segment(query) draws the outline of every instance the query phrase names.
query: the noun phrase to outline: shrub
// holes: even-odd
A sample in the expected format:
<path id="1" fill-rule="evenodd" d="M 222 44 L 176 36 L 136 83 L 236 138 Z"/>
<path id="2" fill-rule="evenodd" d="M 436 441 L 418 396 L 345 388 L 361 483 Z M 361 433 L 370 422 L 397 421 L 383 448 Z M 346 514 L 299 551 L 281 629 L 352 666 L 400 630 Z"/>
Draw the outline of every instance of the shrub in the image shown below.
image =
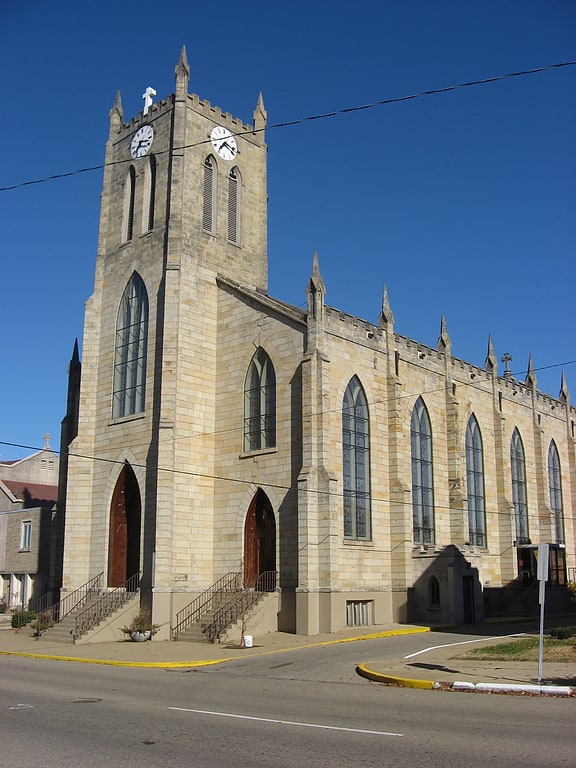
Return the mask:
<path id="1" fill-rule="evenodd" d="M 570 638 L 576 636 L 576 627 L 557 627 L 550 629 L 549 633 L 552 638 L 561 640 Z"/>
<path id="2" fill-rule="evenodd" d="M 54 625 L 54 623 L 52 615 L 52 611 L 48 610 L 38 614 L 35 619 L 31 624 L 32 627 L 36 629 L 37 633 L 39 634 Z"/>
<path id="3" fill-rule="evenodd" d="M 32 611 L 15 611 L 12 615 L 11 620 L 11 624 L 12 628 L 18 629 L 28 624 L 36 618 L 36 613 Z"/>

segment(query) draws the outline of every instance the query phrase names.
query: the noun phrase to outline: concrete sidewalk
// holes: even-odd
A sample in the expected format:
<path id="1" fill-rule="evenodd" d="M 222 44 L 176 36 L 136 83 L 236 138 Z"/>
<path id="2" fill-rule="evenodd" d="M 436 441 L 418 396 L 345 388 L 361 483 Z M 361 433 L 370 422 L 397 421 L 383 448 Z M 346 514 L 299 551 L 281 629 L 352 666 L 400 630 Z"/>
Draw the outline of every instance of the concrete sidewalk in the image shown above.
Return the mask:
<path id="1" fill-rule="evenodd" d="M 508 692 L 545 693 L 560 695 L 574 695 L 576 691 L 576 664 L 544 663 L 542 685 L 538 686 L 538 662 L 496 662 L 458 658 L 471 648 L 509 640 L 512 634 L 537 633 L 535 625 L 509 625 L 476 627 L 466 642 L 455 644 L 446 642 L 441 631 L 433 631 L 428 627 L 404 625 L 389 625 L 370 628 L 375 631 L 360 633 L 358 628 L 348 628 L 335 633 L 307 637 L 278 632 L 255 638 L 252 648 L 240 648 L 234 645 L 169 641 L 152 641 L 141 643 L 122 640 L 116 642 L 78 645 L 51 642 L 49 631 L 39 639 L 33 637 L 33 632 L 29 627 L 14 631 L 5 619 L 0 625 L 0 656 L 20 656 L 111 665 L 167 668 L 176 667 L 198 667 L 232 661 L 236 659 L 346 642 L 359 643 L 363 640 L 418 633 L 429 633 L 425 650 L 407 657 L 387 657 L 385 641 L 378 657 L 358 665 L 357 670 L 360 675 L 374 681 L 408 687 L 465 690 L 504 690 Z"/>

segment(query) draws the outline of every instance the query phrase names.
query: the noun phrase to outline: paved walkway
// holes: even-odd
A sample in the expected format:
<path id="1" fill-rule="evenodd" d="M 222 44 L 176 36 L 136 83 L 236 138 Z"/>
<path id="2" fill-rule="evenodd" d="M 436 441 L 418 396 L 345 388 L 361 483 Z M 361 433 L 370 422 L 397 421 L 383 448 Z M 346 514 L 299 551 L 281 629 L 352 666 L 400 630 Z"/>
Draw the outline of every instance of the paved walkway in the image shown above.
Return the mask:
<path id="1" fill-rule="evenodd" d="M 543 663 L 542 690 L 538 689 L 538 662 L 491 662 L 458 658 L 470 648 L 499 642 L 511 634 L 538 631 L 533 625 L 509 625 L 477 627 L 467 642 L 455 645 L 441 632 L 430 631 L 428 627 L 393 625 L 374 627 L 375 631 L 360 634 L 358 628 L 345 629 L 336 633 L 308 637 L 276 632 L 256 638 L 252 647 L 243 649 L 233 645 L 166 641 L 136 643 L 125 640 L 116 642 L 78 645 L 51 642 L 49 630 L 41 639 L 34 638 L 30 627 L 15 632 L 5 619 L 0 621 L 0 656 L 13 655 L 100 664 L 152 667 L 190 667 L 211 665 L 257 655 L 277 653 L 310 647 L 406 634 L 427 632 L 429 636 L 426 650 L 410 657 L 387 657 L 385 642 L 377 658 L 370 658 L 358 666 L 358 673 L 374 681 L 421 688 L 453 688 L 463 690 L 505 690 L 533 693 L 541 692 L 568 695 L 576 695 L 576 664 Z"/>

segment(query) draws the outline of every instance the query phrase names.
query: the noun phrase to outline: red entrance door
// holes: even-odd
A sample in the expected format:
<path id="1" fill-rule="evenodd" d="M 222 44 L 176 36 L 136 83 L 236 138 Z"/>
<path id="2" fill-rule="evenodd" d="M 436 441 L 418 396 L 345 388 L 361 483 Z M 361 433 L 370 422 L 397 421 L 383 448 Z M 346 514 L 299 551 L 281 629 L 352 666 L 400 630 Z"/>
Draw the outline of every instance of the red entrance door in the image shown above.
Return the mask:
<path id="1" fill-rule="evenodd" d="M 246 586 L 257 586 L 257 579 L 265 572 L 276 572 L 276 530 L 274 514 L 269 500 L 265 493 L 259 489 L 253 498 L 246 517 L 244 536 L 244 581 Z"/>
<path id="2" fill-rule="evenodd" d="M 130 578 L 139 572 L 140 552 L 140 495 L 137 481 L 133 471 L 127 464 L 122 470 L 115 487 L 112 499 L 110 514 L 109 546 L 108 561 L 108 586 L 113 587 L 121 586 Z"/>

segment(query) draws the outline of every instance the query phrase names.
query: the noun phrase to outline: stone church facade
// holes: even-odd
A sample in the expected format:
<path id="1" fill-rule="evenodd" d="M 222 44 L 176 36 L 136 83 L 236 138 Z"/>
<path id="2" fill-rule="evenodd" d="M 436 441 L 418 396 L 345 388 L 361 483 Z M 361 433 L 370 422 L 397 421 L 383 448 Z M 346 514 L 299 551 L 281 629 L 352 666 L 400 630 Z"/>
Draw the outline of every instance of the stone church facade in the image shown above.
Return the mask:
<path id="1" fill-rule="evenodd" d="M 318 258 L 314 254 L 305 310 L 275 299 L 267 293 L 266 111 L 260 96 L 250 125 L 188 93 L 189 69 L 184 49 L 176 68 L 176 94 L 145 107 L 144 112 L 126 123 L 119 96 L 111 112 L 104 174 L 94 292 L 87 303 L 77 426 L 65 457 L 67 477 L 59 506 L 60 528 L 65 528 L 61 591 L 71 592 L 101 571 L 110 588 L 139 573 L 141 590 L 166 638 L 179 610 L 224 574 L 241 569 L 247 581 L 273 572 L 278 629 L 303 634 L 335 631 L 343 626 L 401 621 L 476 621 L 499 608 L 498 590 L 534 577 L 534 543 L 550 542 L 554 585 L 561 585 L 576 564 L 574 518 L 576 491 L 575 411 L 563 376 L 558 399 L 539 392 L 532 364 L 525 382 L 500 374 L 490 340 L 484 369 L 454 357 L 444 319 L 436 349 L 397 334 L 386 290 L 378 324 L 372 324 L 328 306 Z"/>

